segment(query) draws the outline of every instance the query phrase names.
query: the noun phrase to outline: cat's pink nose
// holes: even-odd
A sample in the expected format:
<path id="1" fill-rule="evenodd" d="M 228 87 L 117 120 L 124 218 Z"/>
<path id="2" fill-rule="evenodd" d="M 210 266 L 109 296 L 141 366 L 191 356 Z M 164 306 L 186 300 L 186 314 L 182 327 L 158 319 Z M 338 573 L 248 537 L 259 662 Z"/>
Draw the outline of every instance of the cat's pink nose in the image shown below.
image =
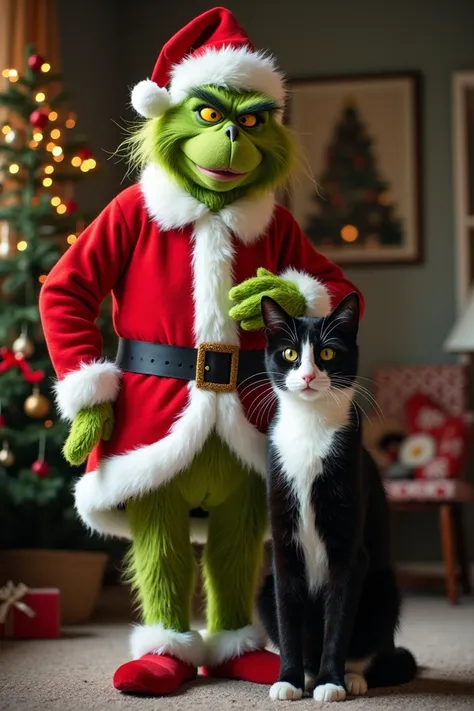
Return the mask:
<path id="1" fill-rule="evenodd" d="M 306 375 L 302 376 L 302 379 L 308 384 L 314 380 L 316 376 L 313 374 L 309 374 L 311 375 Z"/>

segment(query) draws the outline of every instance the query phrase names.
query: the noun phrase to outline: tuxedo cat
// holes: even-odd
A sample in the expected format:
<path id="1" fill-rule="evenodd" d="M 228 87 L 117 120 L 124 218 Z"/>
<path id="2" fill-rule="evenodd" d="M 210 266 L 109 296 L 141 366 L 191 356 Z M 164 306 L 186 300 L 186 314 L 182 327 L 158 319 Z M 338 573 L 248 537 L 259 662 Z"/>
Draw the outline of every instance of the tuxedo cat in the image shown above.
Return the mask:
<path id="1" fill-rule="evenodd" d="M 389 511 L 378 469 L 362 446 L 359 410 L 354 398 L 357 389 L 359 304 L 357 294 L 350 294 L 325 318 L 291 318 L 271 297 L 262 298 L 262 313 L 267 335 L 266 368 L 277 399 L 277 409 L 269 434 L 269 454 L 267 488 L 273 559 L 272 572 L 263 583 L 258 602 L 260 618 L 271 640 L 279 650 L 281 660 L 279 681 L 270 688 L 271 699 L 299 699 L 305 688 L 319 701 L 342 701 L 347 694 L 362 695 L 368 687 L 394 685 L 410 681 L 416 675 L 416 663 L 410 651 L 395 647 L 394 636 L 398 625 L 401 601 L 390 557 Z"/>

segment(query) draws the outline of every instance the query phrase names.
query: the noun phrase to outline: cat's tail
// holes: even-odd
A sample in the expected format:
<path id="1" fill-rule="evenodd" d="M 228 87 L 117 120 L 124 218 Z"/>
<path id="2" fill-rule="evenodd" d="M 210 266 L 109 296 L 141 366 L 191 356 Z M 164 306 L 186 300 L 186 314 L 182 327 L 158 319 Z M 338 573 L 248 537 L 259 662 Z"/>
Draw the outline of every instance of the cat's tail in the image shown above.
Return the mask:
<path id="1" fill-rule="evenodd" d="M 414 657 L 410 651 L 402 647 L 397 647 L 391 651 L 377 654 L 364 674 L 369 688 L 389 686 L 395 686 L 407 683 L 411 681 L 416 677 L 418 669 L 416 661 Z"/>

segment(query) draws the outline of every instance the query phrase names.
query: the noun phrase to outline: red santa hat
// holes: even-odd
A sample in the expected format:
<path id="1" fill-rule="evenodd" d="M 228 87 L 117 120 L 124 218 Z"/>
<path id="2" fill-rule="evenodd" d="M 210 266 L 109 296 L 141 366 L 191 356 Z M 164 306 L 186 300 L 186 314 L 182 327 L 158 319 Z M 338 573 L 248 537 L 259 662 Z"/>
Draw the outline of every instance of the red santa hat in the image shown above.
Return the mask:
<path id="1" fill-rule="evenodd" d="M 212 85 L 242 91 L 258 91 L 282 103 L 285 95 L 283 76 L 277 69 L 273 58 L 267 54 L 256 50 L 246 33 L 229 10 L 222 7 L 216 7 L 201 14 L 185 26 L 165 44 L 155 65 L 151 78 L 140 82 L 132 89 L 131 100 L 133 108 L 145 118 L 157 117 L 163 114 L 169 106 L 177 104 L 184 99 L 191 88 L 206 85 Z"/>

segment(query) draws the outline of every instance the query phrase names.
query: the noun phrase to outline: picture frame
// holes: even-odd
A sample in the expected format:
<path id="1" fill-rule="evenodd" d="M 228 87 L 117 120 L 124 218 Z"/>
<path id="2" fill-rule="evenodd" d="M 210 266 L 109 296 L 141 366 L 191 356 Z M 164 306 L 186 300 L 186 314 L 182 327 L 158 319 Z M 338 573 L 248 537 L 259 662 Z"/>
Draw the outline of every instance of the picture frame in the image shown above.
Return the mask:
<path id="1" fill-rule="evenodd" d="M 423 260 L 421 142 L 421 75 L 418 71 L 289 79 L 288 84 L 288 102 L 284 122 L 293 131 L 299 146 L 299 159 L 284 200 L 303 231 L 321 253 L 336 263 L 350 266 L 418 264 Z"/>

